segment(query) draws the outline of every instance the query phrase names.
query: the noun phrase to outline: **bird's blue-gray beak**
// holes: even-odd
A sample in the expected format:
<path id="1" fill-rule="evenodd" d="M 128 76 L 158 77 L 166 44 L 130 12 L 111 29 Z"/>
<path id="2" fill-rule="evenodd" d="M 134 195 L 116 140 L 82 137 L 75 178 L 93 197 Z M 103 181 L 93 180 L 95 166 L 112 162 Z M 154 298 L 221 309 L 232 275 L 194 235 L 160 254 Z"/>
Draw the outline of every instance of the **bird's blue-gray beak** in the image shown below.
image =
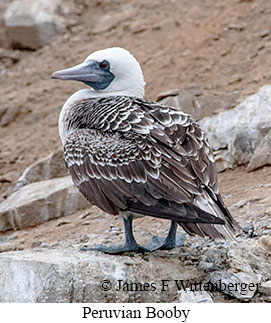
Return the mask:
<path id="1" fill-rule="evenodd" d="M 99 62 L 93 60 L 89 60 L 73 67 L 58 71 L 54 72 L 50 77 L 54 79 L 66 80 L 70 80 L 81 81 L 90 86 L 96 90 L 101 90 L 106 88 L 111 82 L 114 78 L 114 75 L 110 71 L 110 65 L 106 70 L 101 68 Z"/>

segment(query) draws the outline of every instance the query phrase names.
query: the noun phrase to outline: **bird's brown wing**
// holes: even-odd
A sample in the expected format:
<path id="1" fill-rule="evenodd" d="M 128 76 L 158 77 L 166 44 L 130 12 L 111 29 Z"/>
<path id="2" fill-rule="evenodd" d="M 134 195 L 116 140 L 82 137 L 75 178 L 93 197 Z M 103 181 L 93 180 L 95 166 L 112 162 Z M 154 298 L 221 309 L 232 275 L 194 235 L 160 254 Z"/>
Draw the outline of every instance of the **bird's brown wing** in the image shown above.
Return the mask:
<path id="1" fill-rule="evenodd" d="M 224 220 L 225 224 L 224 226 L 190 223 L 179 223 L 188 234 L 197 234 L 203 236 L 209 236 L 213 238 L 233 238 L 235 233 L 241 229 L 233 218 L 228 210 L 225 206 L 219 193 L 216 167 L 212 152 L 206 137 L 199 125 L 194 121 L 192 117 L 173 108 L 154 102 L 147 102 L 143 100 L 139 100 L 141 108 L 153 117 L 159 125 L 150 131 L 152 135 L 158 141 L 159 147 L 163 147 L 169 155 L 167 159 L 170 168 L 175 174 L 179 174 L 179 178 L 183 181 L 184 177 L 182 173 L 184 169 L 188 170 L 188 176 L 194 183 L 198 183 L 197 192 L 194 196 L 192 204 L 197 207 Z M 183 157 L 181 162 L 180 157 Z"/>
<path id="2" fill-rule="evenodd" d="M 104 113 L 96 116 L 97 120 L 96 129 L 79 129 L 72 132 L 66 139 L 64 147 L 65 160 L 75 184 L 88 200 L 108 213 L 117 214 L 124 211 L 176 220 L 190 234 L 206 235 L 214 238 L 231 236 L 234 221 L 228 211 L 223 205 L 218 191 L 215 165 L 210 148 L 202 131 L 190 116 L 169 107 L 142 100 L 124 97 L 120 97 L 115 104 L 116 108 L 107 113 L 105 108 L 106 104 L 112 107 L 112 99 L 97 101 L 95 102 Z"/>

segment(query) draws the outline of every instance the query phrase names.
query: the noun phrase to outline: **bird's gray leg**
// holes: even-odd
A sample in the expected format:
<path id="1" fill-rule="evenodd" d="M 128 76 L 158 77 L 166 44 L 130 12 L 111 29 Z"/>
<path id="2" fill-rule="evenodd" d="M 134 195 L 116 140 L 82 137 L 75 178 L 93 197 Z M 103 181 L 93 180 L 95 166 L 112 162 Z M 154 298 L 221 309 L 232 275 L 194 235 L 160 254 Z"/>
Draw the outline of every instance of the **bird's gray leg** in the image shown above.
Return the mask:
<path id="1" fill-rule="evenodd" d="M 92 247 L 83 247 L 79 250 L 84 251 L 91 251 L 96 250 L 101 251 L 105 253 L 112 254 L 121 254 L 125 252 L 143 252 L 147 251 L 151 252 L 157 250 L 169 250 L 178 247 L 182 246 L 185 239 L 184 233 L 176 236 L 177 226 L 178 226 L 176 222 L 172 221 L 167 237 L 163 237 L 153 236 L 151 240 L 147 244 L 143 246 L 138 245 L 134 237 L 132 229 L 132 225 L 133 217 L 129 216 L 128 218 L 124 218 L 125 238 L 125 244 L 122 246 L 114 246 L 110 247 L 103 245 L 99 245 Z"/>
<path id="2" fill-rule="evenodd" d="M 134 237 L 133 232 L 132 224 L 133 218 L 134 217 L 130 216 L 126 219 L 126 218 L 123 219 L 124 223 L 125 233 L 125 243 L 124 248 L 125 246 L 128 250 L 126 251 L 136 251 L 143 248 L 137 244 L 137 243 Z"/>
<path id="3" fill-rule="evenodd" d="M 123 218 L 124 222 L 125 234 L 125 244 L 122 246 L 114 246 L 110 247 L 102 245 L 98 245 L 93 247 L 83 247 L 79 250 L 83 251 L 96 250 L 101 251 L 105 253 L 112 254 L 121 254 L 125 252 L 138 251 L 138 252 L 151 251 L 153 251 L 139 245 L 137 243 L 134 237 L 132 229 L 132 224 L 133 218 L 134 217 L 130 216 L 127 218 Z"/>
<path id="4" fill-rule="evenodd" d="M 153 236 L 152 238 L 144 247 L 150 251 L 159 250 L 170 250 L 174 248 L 179 247 L 183 245 L 185 239 L 185 235 L 184 234 L 176 235 L 178 225 L 176 221 L 171 221 L 171 224 L 167 237 L 163 237 Z"/>

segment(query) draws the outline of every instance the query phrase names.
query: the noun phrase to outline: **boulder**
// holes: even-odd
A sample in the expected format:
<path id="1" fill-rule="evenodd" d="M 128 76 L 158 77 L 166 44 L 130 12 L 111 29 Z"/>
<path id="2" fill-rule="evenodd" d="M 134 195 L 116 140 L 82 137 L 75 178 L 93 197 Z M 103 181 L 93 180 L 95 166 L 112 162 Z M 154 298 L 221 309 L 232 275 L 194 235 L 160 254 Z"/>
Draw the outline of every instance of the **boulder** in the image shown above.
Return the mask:
<path id="1" fill-rule="evenodd" d="M 234 108 L 220 113 L 218 115 L 211 117 L 207 117 L 200 121 L 200 123 L 209 140 L 210 144 L 214 151 L 219 150 L 224 152 L 219 154 L 218 154 L 222 168 L 232 168 L 238 165 L 246 164 L 251 160 L 256 149 L 271 129 L 271 85 L 262 86 L 257 93 L 246 98 L 244 101 Z"/>
<path id="2" fill-rule="evenodd" d="M 51 219 L 57 218 L 70 215 L 81 209 L 89 207 L 90 205 L 82 195 L 78 191 L 75 187 L 70 176 L 48 180 L 47 181 L 37 182 L 27 185 L 9 196 L 9 197 L 0 204 L 0 233 L 12 229 L 19 229 L 40 224 Z"/>
<path id="3" fill-rule="evenodd" d="M 167 92 L 161 93 L 157 96 L 157 100 L 165 104 L 176 107 L 186 113 L 192 115 L 194 119 L 198 121 L 207 116 L 210 116 L 218 112 L 223 111 L 232 107 L 235 105 L 239 97 L 239 92 L 234 92 L 227 94 L 208 94 L 204 92 L 200 84 L 195 85 L 190 87 L 182 90 L 176 89 Z"/>
<path id="4" fill-rule="evenodd" d="M 26 168 L 18 180 L 14 188 L 14 192 L 18 190 L 22 187 L 31 183 L 56 178 L 67 176 L 68 173 L 65 164 L 63 157 L 63 150 L 61 146 L 60 148 L 53 152 L 47 156 L 37 161 L 31 165 Z"/>
<path id="5" fill-rule="evenodd" d="M 174 284 L 174 279 L 192 280 L 200 277 L 202 273 L 198 269 L 191 266 L 184 267 L 182 262 L 179 258 L 166 259 L 157 253 L 148 255 L 148 261 L 138 254 L 133 256 L 115 256 L 94 252 L 82 252 L 67 250 L 55 250 L 38 249 L 3 253 L 0 254 L 0 302 L 77 302 L 86 302 L 90 303 L 101 302 L 172 302 L 178 299 L 178 291 Z M 163 286 L 161 279 L 168 280 L 168 286 L 161 292 Z"/>
<path id="6" fill-rule="evenodd" d="M 61 0 L 21 0 L 19 1 L 14 1 L 9 4 L 4 15 L 4 22 L 11 42 L 14 48 L 32 49 L 35 50 L 51 42 L 54 37 L 60 32 L 65 32 L 65 23 L 63 17 L 59 15 L 59 12 L 65 11 Z"/>
<path id="7" fill-rule="evenodd" d="M 249 162 L 247 169 L 248 171 L 252 171 L 257 169 L 265 165 L 271 165 L 271 131 L 268 132 L 268 133 L 257 146 Z"/>

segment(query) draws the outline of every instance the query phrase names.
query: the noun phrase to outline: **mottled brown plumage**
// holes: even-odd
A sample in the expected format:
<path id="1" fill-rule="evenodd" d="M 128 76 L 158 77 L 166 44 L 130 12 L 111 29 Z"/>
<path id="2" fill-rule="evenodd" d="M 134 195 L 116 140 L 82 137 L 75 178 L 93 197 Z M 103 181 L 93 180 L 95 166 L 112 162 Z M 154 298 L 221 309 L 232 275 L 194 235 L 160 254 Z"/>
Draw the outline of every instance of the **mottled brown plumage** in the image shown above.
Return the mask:
<path id="1" fill-rule="evenodd" d="M 210 147 L 200 127 L 190 116 L 171 107 L 157 103 L 126 96 L 99 98 L 82 100 L 71 106 L 64 119 L 67 135 L 64 146 L 64 155 L 67 166 L 75 184 L 83 195 L 91 202 L 106 212 L 114 215 L 127 211 L 137 214 L 153 216 L 177 221 L 187 233 L 214 238 L 229 238 L 233 237 L 235 222 L 221 200 L 218 189 L 216 167 Z"/>

